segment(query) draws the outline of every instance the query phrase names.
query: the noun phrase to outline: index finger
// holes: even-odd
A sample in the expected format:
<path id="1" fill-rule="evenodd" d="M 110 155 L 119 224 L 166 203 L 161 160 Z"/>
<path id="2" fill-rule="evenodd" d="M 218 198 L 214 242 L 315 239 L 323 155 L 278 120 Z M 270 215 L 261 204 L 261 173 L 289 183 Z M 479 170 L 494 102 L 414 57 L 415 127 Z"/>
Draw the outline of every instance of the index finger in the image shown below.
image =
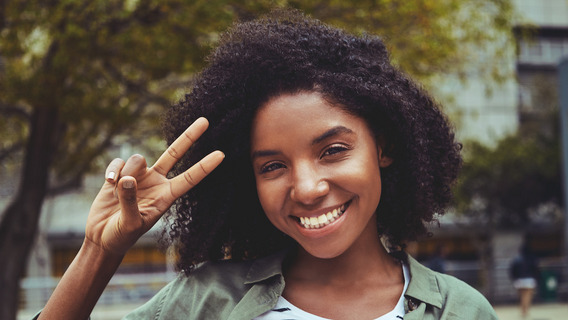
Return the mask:
<path id="1" fill-rule="evenodd" d="M 155 163 L 153 167 L 157 172 L 165 176 L 172 168 L 175 164 L 187 151 L 194 142 L 205 132 L 209 125 L 208 120 L 203 117 L 200 117 L 191 124 L 166 150 Z"/>

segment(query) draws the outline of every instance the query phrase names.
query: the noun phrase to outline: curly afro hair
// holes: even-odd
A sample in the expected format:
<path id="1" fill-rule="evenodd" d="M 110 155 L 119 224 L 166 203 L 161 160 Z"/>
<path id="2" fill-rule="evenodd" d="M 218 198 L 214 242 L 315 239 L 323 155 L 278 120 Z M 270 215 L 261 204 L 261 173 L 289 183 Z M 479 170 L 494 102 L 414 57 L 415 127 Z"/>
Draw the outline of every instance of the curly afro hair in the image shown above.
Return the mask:
<path id="1" fill-rule="evenodd" d="M 172 173 L 179 174 L 213 150 L 222 150 L 226 156 L 224 162 L 202 182 L 177 201 L 168 217 L 171 224 L 169 235 L 178 247 L 180 258 L 179 267 L 188 274 L 196 264 L 204 261 L 225 259 L 244 260 L 264 256 L 294 244 L 292 240 L 274 227 L 265 216 L 258 200 L 250 155 L 250 139 L 251 125 L 257 109 L 271 98 L 284 93 L 318 92 L 330 103 L 364 119 L 375 134 L 386 142 L 388 155 L 394 159 L 393 164 L 381 170 L 383 189 L 380 203 L 377 209 L 377 222 L 380 235 L 387 238 L 390 248 L 401 248 L 406 241 L 413 240 L 426 233 L 425 223 L 431 222 L 437 214 L 442 214 L 451 198 L 450 187 L 455 180 L 461 163 L 460 144 L 455 141 L 453 130 L 433 99 L 408 77 L 391 65 L 385 45 L 379 38 L 372 36 L 356 36 L 293 11 L 279 11 L 257 20 L 235 24 L 221 39 L 219 46 L 208 58 L 208 66 L 195 78 L 189 93 L 167 113 L 164 124 L 168 144 L 181 134 L 190 123 L 203 115 L 211 122 L 210 128 L 177 164 Z"/>

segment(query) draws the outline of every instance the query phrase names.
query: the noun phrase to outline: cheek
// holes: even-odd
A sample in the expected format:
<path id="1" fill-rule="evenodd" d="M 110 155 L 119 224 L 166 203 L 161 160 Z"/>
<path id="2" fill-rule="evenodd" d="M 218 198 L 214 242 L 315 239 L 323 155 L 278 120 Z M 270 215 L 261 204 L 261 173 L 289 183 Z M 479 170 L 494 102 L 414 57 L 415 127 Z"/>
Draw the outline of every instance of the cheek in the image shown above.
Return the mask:
<path id="1" fill-rule="evenodd" d="M 371 167 L 369 168 L 369 172 L 367 176 L 367 185 L 369 185 L 368 192 L 370 193 L 373 203 L 374 201 L 377 206 L 381 196 L 382 186 L 382 182 L 380 176 L 380 170 L 377 162 Z"/>
<path id="2" fill-rule="evenodd" d="M 279 211 L 280 205 L 284 196 L 282 194 L 283 191 L 279 190 L 278 186 L 273 183 L 264 181 L 257 181 L 257 192 L 260 204 L 263 210 L 269 219 L 273 221 L 275 214 Z"/>
<path id="3" fill-rule="evenodd" d="M 354 191 L 362 196 L 369 201 L 369 205 L 373 206 L 378 205 L 381 193 L 381 187 L 380 171 L 378 163 L 378 159 L 371 154 L 370 154 L 360 158 L 361 161 L 354 163 L 347 168 L 345 170 L 343 181 L 351 187 Z"/>
<path id="4" fill-rule="evenodd" d="M 344 164 L 336 171 L 336 174 L 341 177 L 345 182 L 350 181 L 351 184 L 358 186 L 375 187 L 373 188 L 380 187 L 380 170 L 377 158 L 372 155 L 368 155 L 364 154 L 359 156 L 351 161 Z"/>

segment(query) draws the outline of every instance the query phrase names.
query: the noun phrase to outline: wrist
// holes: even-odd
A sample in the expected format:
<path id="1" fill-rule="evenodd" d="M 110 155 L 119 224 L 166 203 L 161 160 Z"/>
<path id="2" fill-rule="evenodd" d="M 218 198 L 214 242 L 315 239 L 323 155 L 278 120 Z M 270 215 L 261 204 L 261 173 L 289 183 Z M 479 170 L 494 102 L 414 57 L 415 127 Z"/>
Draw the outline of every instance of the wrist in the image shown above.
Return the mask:
<path id="1" fill-rule="evenodd" d="M 118 267 L 121 262 L 125 254 L 112 251 L 105 248 L 87 238 L 85 238 L 81 247 L 77 255 L 77 261 L 82 261 L 88 264 L 96 264 L 94 265 L 102 264 L 107 265 L 110 263 L 114 264 L 115 262 Z"/>
<path id="2" fill-rule="evenodd" d="M 90 240 L 85 239 L 77 255 L 63 276 L 40 316 L 41 319 L 87 319 L 90 313 L 110 280 L 120 264 L 124 255 L 114 253 L 110 251 L 106 250 Z"/>

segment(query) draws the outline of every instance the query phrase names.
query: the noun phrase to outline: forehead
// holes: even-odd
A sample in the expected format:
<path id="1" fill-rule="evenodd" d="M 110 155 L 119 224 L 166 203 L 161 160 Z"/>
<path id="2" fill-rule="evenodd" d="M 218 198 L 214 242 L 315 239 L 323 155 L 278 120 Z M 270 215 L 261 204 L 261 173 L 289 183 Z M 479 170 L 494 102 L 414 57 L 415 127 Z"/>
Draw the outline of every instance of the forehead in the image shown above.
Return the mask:
<path id="1" fill-rule="evenodd" d="M 319 93 L 313 92 L 302 92 L 291 94 L 283 94 L 272 98 L 258 109 L 252 124 L 251 141 L 253 149 L 267 143 L 277 142 L 275 140 L 292 140 L 299 141 L 303 138 L 312 139 L 333 127 L 341 126 L 354 128 L 367 127 L 366 122 L 362 119 L 349 113 L 336 104 L 332 104 L 325 100 Z"/>
<path id="2" fill-rule="evenodd" d="M 354 117 L 339 107 L 328 102 L 318 92 L 300 92 L 298 93 L 283 94 L 273 97 L 260 107 L 256 113 L 253 123 L 253 132 L 265 127 L 269 126 L 273 128 L 281 126 L 288 127 L 291 125 L 298 125 L 307 123 L 314 125 L 345 120 Z"/>

